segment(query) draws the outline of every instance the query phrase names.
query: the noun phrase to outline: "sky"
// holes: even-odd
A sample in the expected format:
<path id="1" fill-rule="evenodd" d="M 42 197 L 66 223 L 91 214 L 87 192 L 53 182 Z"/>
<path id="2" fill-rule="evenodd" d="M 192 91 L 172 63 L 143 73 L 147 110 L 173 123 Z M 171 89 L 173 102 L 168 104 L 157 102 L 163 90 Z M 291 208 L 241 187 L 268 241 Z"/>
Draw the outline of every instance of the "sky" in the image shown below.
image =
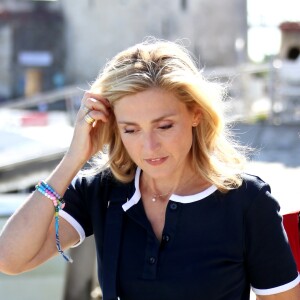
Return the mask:
<path id="1" fill-rule="evenodd" d="M 300 22 L 300 0 L 247 0 L 248 12 L 248 22 L 249 26 L 248 35 L 248 51 L 250 59 L 256 62 L 260 62 L 264 59 L 265 55 L 276 55 L 279 51 L 281 39 L 280 31 L 278 28 L 279 24 L 285 21 L 296 21 Z"/>

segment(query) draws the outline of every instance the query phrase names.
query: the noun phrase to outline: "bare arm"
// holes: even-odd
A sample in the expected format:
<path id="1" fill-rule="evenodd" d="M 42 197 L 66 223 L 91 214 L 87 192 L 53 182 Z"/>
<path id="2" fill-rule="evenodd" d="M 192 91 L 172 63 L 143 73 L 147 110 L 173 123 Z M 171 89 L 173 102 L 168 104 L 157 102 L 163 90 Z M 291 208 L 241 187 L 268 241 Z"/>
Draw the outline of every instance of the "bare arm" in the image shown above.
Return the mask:
<path id="1" fill-rule="evenodd" d="M 32 263 L 42 250 L 44 261 L 55 254 L 56 249 L 52 223 L 54 218 L 54 207 L 51 201 L 37 191 L 35 191 L 28 199 L 22 207 L 20 207 L 8 221 L 3 230 L 0 237 L 0 271 L 8 273 L 19 273 L 28 269 L 27 265 Z M 65 170 L 68 168 L 69 163 L 67 158 L 64 158 L 52 175 L 48 178 L 48 182 L 55 187 L 58 192 L 62 194 L 64 193 L 73 176 L 75 176 L 75 171 L 66 176 Z M 67 230 L 71 232 L 70 226 L 62 222 L 60 227 L 62 232 L 61 239 L 65 246 L 79 239 L 74 233 L 69 236 L 62 233 Z M 47 249 L 43 249 L 45 245 L 51 246 Z M 49 243 L 50 239 L 53 242 Z"/>
<path id="2" fill-rule="evenodd" d="M 45 261 L 57 253 L 53 220 L 54 218 L 54 207 L 52 202 L 36 190 L 19 209 L 12 216 L 4 227 L 0 235 L 0 271 L 9 274 L 16 274 L 31 269 Z M 77 117 L 73 138 L 70 147 L 68 151 L 60 163 L 52 173 L 46 180 L 56 191 L 58 194 L 63 195 L 74 177 L 88 159 L 102 147 L 102 145 L 97 145 L 93 139 L 96 130 L 101 130 L 101 124 L 107 121 L 107 117 L 109 113 L 108 106 L 104 99 L 98 95 L 86 93 L 81 102 L 91 110 L 90 116 L 97 121 L 93 127 L 84 120 L 86 112 L 80 108 Z M 68 222 L 60 218 L 60 239 L 62 247 L 65 249 L 75 244 L 79 239 L 77 232 Z"/>

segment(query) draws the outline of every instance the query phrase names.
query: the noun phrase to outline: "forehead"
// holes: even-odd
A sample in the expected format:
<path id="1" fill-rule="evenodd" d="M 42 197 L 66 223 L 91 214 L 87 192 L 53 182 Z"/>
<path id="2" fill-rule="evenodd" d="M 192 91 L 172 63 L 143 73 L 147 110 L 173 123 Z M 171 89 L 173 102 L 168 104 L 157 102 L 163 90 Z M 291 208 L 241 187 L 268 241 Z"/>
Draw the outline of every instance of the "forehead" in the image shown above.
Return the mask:
<path id="1" fill-rule="evenodd" d="M 114 111 L 116 116 L 117 121 L 131 121 L 134 119 L 156 119 L 162 116 L 167 115 L 183 115 L 188 114 L 188 111 L 186 105 L 176 98 L 175 94 L 156 88 L 152 88 L 132 95 L 125 96 L 115 103 L 114 107 Z"/>

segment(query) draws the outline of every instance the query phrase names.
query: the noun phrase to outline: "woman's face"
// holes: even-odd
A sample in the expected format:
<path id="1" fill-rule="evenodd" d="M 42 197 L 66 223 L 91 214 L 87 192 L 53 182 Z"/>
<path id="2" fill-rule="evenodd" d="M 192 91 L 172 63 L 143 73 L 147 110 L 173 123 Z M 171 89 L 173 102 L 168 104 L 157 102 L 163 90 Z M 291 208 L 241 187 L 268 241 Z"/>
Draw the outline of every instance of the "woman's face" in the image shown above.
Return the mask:
<path id="1" fill-rule="evenodd" d="M 192 123 L 199 123 L 200 113 L 192 112 L 187 109 L 186 105 L 181 102 L 172 94 L 157 88 L 152 88 L 147 90 L 133 95 L 125 96 L 115 104 L 115 116 L 123 143 L 133 161 L 146 173 L 153 178 L 162 178 L 182 175 L 186 168 L 190 168 L 189 159 L 189 154 L 192 143 Z"/>

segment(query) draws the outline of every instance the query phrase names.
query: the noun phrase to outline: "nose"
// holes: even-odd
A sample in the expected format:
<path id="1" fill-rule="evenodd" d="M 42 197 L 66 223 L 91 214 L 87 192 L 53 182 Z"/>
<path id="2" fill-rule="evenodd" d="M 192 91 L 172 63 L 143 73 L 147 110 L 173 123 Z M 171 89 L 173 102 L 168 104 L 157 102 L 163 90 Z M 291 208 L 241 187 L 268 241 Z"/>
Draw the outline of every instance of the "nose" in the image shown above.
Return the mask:
<path id="1" fill-rule="evenodd" d="M 160 141 L 156 134 L 154 132 L 144 133 L 143 144 L 143 146 L 146 151 L 152 152 L 160 148 Z"/>

